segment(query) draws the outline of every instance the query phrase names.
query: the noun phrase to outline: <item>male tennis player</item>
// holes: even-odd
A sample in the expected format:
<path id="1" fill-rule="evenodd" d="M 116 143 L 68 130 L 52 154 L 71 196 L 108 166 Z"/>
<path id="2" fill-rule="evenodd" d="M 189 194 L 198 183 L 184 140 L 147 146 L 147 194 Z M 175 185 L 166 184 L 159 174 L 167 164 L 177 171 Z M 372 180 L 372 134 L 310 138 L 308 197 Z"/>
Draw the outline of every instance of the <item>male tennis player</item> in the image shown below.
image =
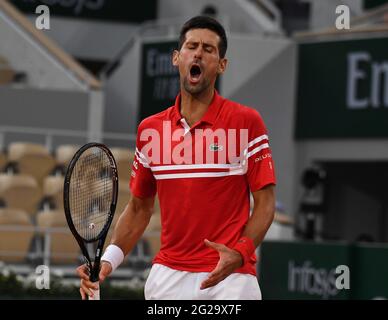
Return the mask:
<path id="1" fill-rule="evenodd" d="M 149 222 L 152 214 L 155 195 L 158 194 L 161 210 L 161 248 L 155 259 L 145 286 L 145 299 L 262 299 L 256 275 L 255 264 L 256 260 L 255 249 L 262 241 L 273 220 L 275 203 L 274 189 L 275 179 L 273 162 L 265 126 L 259 113 L 255 110 L 221 97 L 215 89 L 216 78 L 225 71 L 227 64 L 226 58 L 227 40 L 224 28 L 215 20 L 209 17 L 197 16 L 185 23 L 180 34 L 179 49 L 173 52 L 172 63 L 180 70 L 180 93 L 176 99 L 175 105 L 142 121 L 138 128 L 137 147 L 130 180 L 131 199 L 118 221 L 110 244 L 103 255 L 100 276 L 100 282 L 116 269 L 141 237 Z M 93 284 L 89 281 L 85 265 L 77 268 L 81 281 L 80 291 L 83 299 L 92 294 Z M 254 199 L 254 207 L 250 216 L 250 192 Z"/>

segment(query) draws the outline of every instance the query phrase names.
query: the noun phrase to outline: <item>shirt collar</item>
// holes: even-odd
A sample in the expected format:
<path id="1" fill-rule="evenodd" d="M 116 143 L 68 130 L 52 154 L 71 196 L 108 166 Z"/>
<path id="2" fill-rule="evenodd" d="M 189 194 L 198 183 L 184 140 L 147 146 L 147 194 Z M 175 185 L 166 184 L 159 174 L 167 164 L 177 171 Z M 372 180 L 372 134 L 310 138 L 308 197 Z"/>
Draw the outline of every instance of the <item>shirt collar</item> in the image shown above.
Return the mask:
<path id="1" fill-rule="evenodd" d="M 212 101 L 203 117 L 201 118 L 200 122 L 204 122 L 208 123 L 212 125 L 214 124 L 220 110 L 222 106 L 223 98 L 218 94 L 217 90 L 214 90 L 214 95 Z M 181 120 L 183 118 L 180 112 L 181 93 L 180 95 L 180 92 L 176 98 L 175 103 L 173 110 L 173 120 L 175 124 L 178 124 Z"/>

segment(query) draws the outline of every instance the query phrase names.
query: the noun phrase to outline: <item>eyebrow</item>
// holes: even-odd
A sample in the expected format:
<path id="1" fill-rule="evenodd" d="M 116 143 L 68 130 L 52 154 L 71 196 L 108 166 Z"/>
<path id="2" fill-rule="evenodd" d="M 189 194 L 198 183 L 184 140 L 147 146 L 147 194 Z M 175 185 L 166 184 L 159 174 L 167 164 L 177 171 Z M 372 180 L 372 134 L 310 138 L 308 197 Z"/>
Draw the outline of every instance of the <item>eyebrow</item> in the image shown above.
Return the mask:
<path id="1" fill-rule="evenodd" d="M 206 47 L 218 48 L 217 47 L 217 45 L 213 45 L 213 44 L 207 42 L 203 42 L 203 46 Z M 188 40 L 187 39 L 186 44 L 198 44 L 201 42 L 197 40 Z"/>

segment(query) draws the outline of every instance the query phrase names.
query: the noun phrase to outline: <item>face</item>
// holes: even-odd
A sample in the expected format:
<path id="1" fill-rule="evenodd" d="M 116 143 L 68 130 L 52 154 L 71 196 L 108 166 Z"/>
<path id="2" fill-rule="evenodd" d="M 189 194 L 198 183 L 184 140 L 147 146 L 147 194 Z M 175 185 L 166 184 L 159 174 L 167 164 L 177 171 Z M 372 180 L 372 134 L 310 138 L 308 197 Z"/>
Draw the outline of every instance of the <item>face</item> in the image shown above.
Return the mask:
<path id="1" fill-rule="evenodd" d="M 173 65 L 178 67 L 180 75 L 181 88 L 193 95 L 199 94 L 214 87 L 217 76 L 225 71 L 227 60 L 224 58 L 220 58 L 219 53 L 218 45 L 220 41 L 220 37 L 213 31 L 206 29 L 193 29 L 186 32 L 185 42 L 184 42 L 180 51 L 174 51 L 173 58 Z"/>

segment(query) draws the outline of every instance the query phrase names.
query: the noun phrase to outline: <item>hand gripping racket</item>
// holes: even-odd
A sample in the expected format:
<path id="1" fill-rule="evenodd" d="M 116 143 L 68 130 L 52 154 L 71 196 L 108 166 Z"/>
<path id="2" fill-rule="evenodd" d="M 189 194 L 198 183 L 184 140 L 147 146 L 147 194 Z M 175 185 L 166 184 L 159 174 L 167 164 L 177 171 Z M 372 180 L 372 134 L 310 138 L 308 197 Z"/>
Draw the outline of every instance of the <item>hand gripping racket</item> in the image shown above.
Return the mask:
<path id="1" fill-rule="evenodd" d="M 112 154 L 105 145 L 97 143 L 88 143 L 80 148 L 75 154 L 70 162 L 65 176 L 64 187 L 64 208 L 67 222 L 71 231 L 79 245 L 89 270 L 90 281 L 98 284 L 99 277 L 100 261 L 105 240 L 115 212 L 118 192 L 118 180 L 116 163 Z M 95 256 L 92 261 L 86 245 L 97 244 L 95 247 Z M 94 296 L 88 300 L 100 300 L 100 294 L 99 289 L 93 292 Z"/>

